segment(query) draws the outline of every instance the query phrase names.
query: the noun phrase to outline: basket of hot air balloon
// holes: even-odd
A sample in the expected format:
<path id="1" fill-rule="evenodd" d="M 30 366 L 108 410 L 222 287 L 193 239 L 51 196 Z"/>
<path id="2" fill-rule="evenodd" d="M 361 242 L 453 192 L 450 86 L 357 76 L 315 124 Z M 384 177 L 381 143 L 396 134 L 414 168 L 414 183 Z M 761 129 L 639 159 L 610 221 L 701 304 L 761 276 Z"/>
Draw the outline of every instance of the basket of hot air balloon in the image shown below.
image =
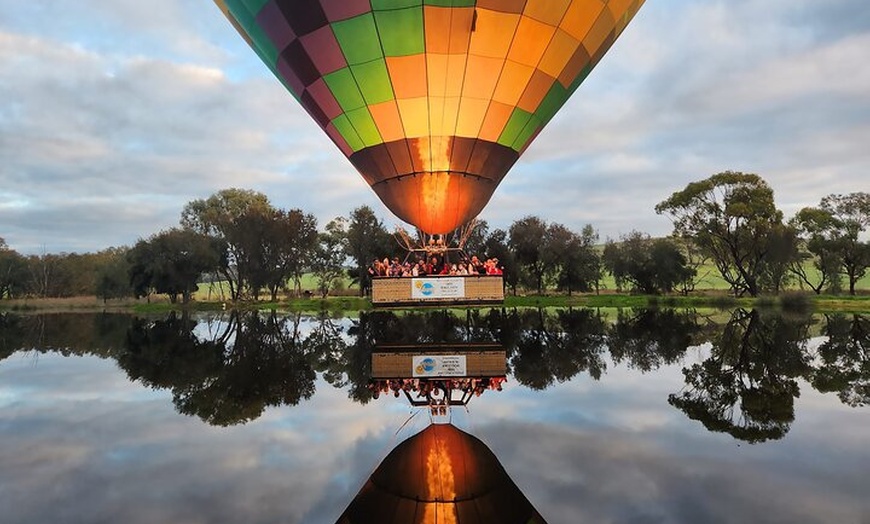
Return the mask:
<path id="1" fill-rule="evenodd" d="M 509 169 L 595 66 L 641 6 L 644 0 L 214 0 L 237 30 L 342 152 L 391 212 L 427 235 L 444 235 L 470 222 L 482 211 Z"/>

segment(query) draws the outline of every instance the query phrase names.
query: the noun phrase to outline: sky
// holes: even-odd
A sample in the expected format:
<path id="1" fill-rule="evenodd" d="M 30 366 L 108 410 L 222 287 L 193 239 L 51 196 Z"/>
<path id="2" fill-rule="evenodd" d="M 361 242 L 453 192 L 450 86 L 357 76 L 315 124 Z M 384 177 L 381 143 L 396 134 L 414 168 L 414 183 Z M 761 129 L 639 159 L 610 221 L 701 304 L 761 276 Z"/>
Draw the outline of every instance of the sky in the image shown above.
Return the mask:
<path id="1" fill-rule="evenodd" d="M 178 224 L 184 204 L 233 186 L 263 192 L 276 207 L 312 212 L 321 226 L 363 204 L 372 207 L 389 230 L 402 223 L 385 208 L 343 155 L 245 44 L 212 2 L 205 0 L 76 0 L 10 0 L 0 3 L 0 238 L 21 254 L 88 252 L 126 245 Z M 589 77 L 514 166 L 480 216 L 494 230 L 531 214 L 578 231 L 588 223 L 598 230 L 602 241 L 638 230 L 657 236 L 671 232 L 669 218 L 655 214 L 654 206 L 689 183 L 726 170 L 758 173 L 773 187 L 777 204 L 787 217 L 829 194 L 870 190 L 870 11 L 863 0 L 649 0 Z"/>

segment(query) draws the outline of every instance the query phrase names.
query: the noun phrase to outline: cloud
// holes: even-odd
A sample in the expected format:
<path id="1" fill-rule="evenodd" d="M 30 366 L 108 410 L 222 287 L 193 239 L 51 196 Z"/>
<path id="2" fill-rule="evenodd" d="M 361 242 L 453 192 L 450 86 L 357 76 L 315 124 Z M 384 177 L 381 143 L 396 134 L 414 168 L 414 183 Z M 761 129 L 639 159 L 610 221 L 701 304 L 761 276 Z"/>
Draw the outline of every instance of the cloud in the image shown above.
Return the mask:
<path id="1" fill-rule="evenodd" d="M 216 8 L 191 0 L 77 2 L 74 8 L 49 0 L 0 5 L 0 138 L 0 216 L 1 234 L 11 247 L 25 253 L 98 250 L 111 245 L 128 244 L 175 224 L 185 203 L 231 186 L 263 191 L 279 207 L 304 209 L 324 222 L 366 203 L 390 224 L 397 223 L 342 155 L 246 46 Z M 603 60 L 513 168 L 481 216 L 493 227 L 507 228 L 513 221 L 531 213 L 578 230 L 589 222 L 606 238 L 639 229 L 658 236 L 670 232 L 668 219 L 654 215 L 653 206 L 690 182 L 727 169 L 755 172 L 769 180 L 786 215 L 829 194 L 864 190 L 870 137 L 870 72 L 864 59 L 870 40 L 870 15 L 859 0 L 733 0 L 669 0 L 647 3 Z M 96 212 L 105 213 L 98 228 L 92 219 Z"/>

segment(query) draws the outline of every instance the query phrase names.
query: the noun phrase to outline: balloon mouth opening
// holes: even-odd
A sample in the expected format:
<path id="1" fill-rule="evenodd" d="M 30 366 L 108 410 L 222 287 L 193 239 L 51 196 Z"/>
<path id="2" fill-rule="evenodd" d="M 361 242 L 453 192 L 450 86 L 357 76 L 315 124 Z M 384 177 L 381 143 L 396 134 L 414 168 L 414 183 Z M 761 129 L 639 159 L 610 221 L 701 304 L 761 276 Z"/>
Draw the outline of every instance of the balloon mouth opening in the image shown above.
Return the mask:
<path id="1" fill-rule="evenodd" d="M 431 171 L 392 179 L 373 185 L 373 189 L 389 210 L 402 220 L 429 234 L 446 234 L 469 222 L 479 214 L 488 202 L 498 184 L 486 178 L 453 171 Z"/>

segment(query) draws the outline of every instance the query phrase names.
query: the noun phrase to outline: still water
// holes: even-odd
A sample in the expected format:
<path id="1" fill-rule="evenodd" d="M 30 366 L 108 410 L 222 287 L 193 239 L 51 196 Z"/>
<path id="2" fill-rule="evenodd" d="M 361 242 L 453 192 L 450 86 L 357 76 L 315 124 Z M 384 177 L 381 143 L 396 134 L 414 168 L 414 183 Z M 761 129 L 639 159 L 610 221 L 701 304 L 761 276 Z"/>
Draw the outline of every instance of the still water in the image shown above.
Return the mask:
<path id="1" fill-rule="evenodd" d="M 538 310 L 491 310 L 361 313 L 352 317 L 272 313 L 224 313 L 140 317 L 117 314 L 0 315 L 0 523 L 264 523 L 405 522 L 449 522 L 510 522 L 499 509 L 521 523 L 870 523 L 870 407 L 870 316 L 783 314 L 762 311 Z M 484 347 L 502 349 L 506 381 L 480 377 L 452 381 L 467 401 L 440 412 L 425 406 L 421 379 L 372 381 L 373 355 L 399 348 L 422 356 Z M 415 490 L 434 473 L 418 455 L 438 449 L 455 462 L 438 471 L 442 490 L 447 478 L 454 490 L 438 499 L 465 503 L 427 505 Z M 443 403 L 445 395 L 437 389 L 429 396 Z"/>

